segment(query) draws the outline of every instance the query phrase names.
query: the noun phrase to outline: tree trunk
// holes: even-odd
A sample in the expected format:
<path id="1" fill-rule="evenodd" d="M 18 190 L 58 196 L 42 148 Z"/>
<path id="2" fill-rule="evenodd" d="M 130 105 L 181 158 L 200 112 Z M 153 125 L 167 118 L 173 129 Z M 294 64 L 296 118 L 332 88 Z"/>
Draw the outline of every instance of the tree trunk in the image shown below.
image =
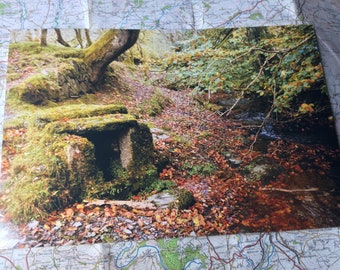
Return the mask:
<path id="1" fill-rule="evenodd" d="M 100 80 L 104 74 L 108 65 L 124 52 L 133 46 L 136 42 L 139 34 L 139 30 L 109 30 L 99 39 L 86 49 L 85 54 L 85 63 L 89 66 L 90 80 L 91 84 L 96 84 Z"/>
<path id="2" fill-rule="evenodd" d="M 57 35 L 57 42 L 66 47 L 70 47 L 70 45 L 64 40 L 62 36 L 61 31 L 60 29 L 54 29 Z"/>
<path id="3" fill-rule="evenodd" d="M 41 34 L 40 45 L 43 46 L 47 46 L 47 29 L 43 29 L 41 30 Z"/>
<path id="4" fill-rule="evenodd" d="M 92 45 L 92 41 L 90 36 L 89 29 L 85 29 L 85 34 L 86 40 L 87 42 L 86 47 L 88 47 Z"/>
<path id="5" fill-rule="evenodd" d="M 81 33 L 81 29 L 74 29 L 76 34 L 76 38 L 81 48 L 83 48 L 83 42 Z"/>

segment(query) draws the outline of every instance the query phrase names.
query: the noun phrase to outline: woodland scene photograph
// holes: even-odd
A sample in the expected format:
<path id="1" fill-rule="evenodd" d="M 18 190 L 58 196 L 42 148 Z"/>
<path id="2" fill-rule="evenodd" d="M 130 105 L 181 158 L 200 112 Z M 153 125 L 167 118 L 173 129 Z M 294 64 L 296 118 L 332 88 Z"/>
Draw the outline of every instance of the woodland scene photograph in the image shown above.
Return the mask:
<path id="1" fill-rule="evenodd" d="M 12 32 L 8 60 L 0 187 L 0 226 L 10 227 L 14 235 L 22 239 L 15 247 L 20 248 L 118 242 L 125 240 L 144 240 L 166 238 L 260 232 L 275 232 L 340 226 L 340 152 L 319 49 L 313 25 L 218 29 L 195 31 L 129 30 L 47 29 Z"/>

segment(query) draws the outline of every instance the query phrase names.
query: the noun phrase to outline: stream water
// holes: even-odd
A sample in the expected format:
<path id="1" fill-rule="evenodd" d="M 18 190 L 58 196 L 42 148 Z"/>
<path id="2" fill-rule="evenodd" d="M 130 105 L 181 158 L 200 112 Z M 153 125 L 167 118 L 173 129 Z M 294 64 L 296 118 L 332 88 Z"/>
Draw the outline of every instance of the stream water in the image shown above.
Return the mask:
<path id="1" fill-rule="evenodd" d="M 289 175 L 283 180 L 291 190 L 298 190 L 315 189 L 315 191 L 298 193 L 299 194 L 276 192 L 278 196 L 286 196 L 294 202 L 294 210 L 297 215 L 305 217 L 312 217 L 316 227 L 333 227 L 340 226 L 340 156 L 338 155 L 336 159 L 331 161 L 332 165 L 325 173 L 320 174 L 317 168 L 306 171 L 302 171 L 298 174 L 293 175 Z M 304 145 L 308 145 L 312 146 L 316 149 L 319 147 L 326 147 L 329 149 L 338 149 L 338 144 L 335 130 L 317 129 L 313 132 L 284 132 L 278 133 L 270 119 L 262 130 L 253 149 L 265 153 L 267 150 L 268 144 L 272 141 L 283 140 Z M 240 117 L 249 125 L 259 125 L 263 120 L 265 116 L 263 113 L 241 115 Z"/>

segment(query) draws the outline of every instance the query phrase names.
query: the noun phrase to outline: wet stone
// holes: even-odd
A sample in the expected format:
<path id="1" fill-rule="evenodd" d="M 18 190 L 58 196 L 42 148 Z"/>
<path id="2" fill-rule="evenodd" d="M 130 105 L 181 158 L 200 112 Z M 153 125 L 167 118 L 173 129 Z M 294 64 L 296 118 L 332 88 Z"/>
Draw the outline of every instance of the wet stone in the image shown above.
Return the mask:
<path id="1" fill-rule="evenodd" d="M 147 200 L 155 204 L 156 206 L 162 208 L 160 209 L 165 209 L 172 203 L 176 201 L 176 197 L 168 192 L 160 192 L 162 193 L 155 194 L 149 197 Z"/>
<path id="2" fill-rule="evenodd" d="M 237 159 L 233 158 L 230 158 L 229 161 L 230 165 L 234 167 L 238 167 L 242 164 L 242 160 Z"/>

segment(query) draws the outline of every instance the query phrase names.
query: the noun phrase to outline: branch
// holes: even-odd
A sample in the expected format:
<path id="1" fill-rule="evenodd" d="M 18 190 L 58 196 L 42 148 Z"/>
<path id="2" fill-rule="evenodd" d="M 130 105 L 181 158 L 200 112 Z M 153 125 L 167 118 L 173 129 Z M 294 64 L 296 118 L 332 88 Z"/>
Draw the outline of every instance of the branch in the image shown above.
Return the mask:
<path id="1" fill-rule="evenodd" d="M 146 201 L 131 201 L 105 200 L 97 200 L 95 201 L 87 202 L 86 206 L 92 205 L 96 205 L 101 206 L 107 204 L 118 206 L 122 206 L 124 205 L 137 209 L 148 209 L 152 210 L 156 209 L 155 205 L 153 203 Z"/>
<path id="2" fill-rule="evenodd" d="M 220 118 L 221 117 L 225 114 L 227 118 L 228 117 L 234 108 L 239 102 L 242 98 L 245 92 L 246 91 L 256 82 L 261 75 L 263 71 L 264 68 L 268 62 L 269 61 L 277 55 L 277 53 L 274 53 L 273 55 L 265 59 L 264 63 L 262 64 L 258 73 L 256 77 L 248 84 L 244 90 L 242 90 L 240 95 L 235 102 L 229 109 L 224 112 L 219 114 Z M 261 126 L 261 130 L 262 128 L 264 124 L 262 125 Z M 271 113 L 273 109 L 271 109 L 270 113 Z M 266 117 L 267 119 L 267 116 Z"/>
<path id="3" fill-rule="evenodd" d="M 260 190 L 265 191 L 277 191 L 289 193 L 302 192 L 308 192 L 319 191 L 319 189 L 317 188 L 301 189 L 293 189 L 293 190 L 277 188 L 263 188 Z"/>
<path id="4" fill-rule="evenodd" d="M 254 47 L 250 48 L 247 52 L 243 53 L 240 55 L 229 61 L 230 63 L 234 62 L 240 58 L 253 52 L 254 51 L 259 51 L 268 53 L 283 54 L 285 55 L 286 54 L 296 49 L 300 46 L 314 37 L 314 35 L 310 35 L 299 43 L 293 47 L 281 50 L 268 50 L 261 48 Z"/>

